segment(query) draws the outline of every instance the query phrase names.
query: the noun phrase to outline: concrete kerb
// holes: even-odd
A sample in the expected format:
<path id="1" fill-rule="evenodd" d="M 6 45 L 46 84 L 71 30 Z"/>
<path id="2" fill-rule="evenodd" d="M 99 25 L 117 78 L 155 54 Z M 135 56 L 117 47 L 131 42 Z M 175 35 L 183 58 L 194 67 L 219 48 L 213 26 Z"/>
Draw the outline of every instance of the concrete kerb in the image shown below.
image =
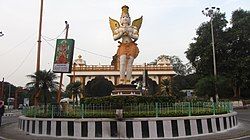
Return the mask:
<path id="1" fill-rule="evenodd" d="M 151 139 L 176 138 L 199 136 L 203 135 L 216 133 L 225 131 L 236 127 L 238 123 L 237 118 L 237 112 L 231 112 L 231 113 L 220 115 L 192 116 L 188 117 L 162 117 L 140 118 L 132 118 L 126 119 L 122 121 L 117 121 L 116 119 L 106 118 L 85 118 L 81 119 L 43 118 L 32 118 L 21 116 L 19 118 L 19 128 L 24 131 L 32 135 L 41 136 L 47 136 L 68 138 L 89 139 L 125 139 L 123 138 L 138 139 L 144 138 Z"/>

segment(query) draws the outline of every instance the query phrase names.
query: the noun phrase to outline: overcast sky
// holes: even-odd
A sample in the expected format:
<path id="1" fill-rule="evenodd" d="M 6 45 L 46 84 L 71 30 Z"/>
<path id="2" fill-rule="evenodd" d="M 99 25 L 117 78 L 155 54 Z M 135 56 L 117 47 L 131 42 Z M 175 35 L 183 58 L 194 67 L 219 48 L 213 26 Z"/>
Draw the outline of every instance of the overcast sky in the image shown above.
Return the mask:
<path id="1" fill-rule="evenodd" d="M 44 0 L 44 6 L 42 30 L 41 69 L 52 69 L 54 54 L 54 47 L 56 42 L 55 38 L 64 38 L 65 34 L 61 34 L 65 26 L 64 21 L 66 20 L 70 23 L 69 38 L 75 39 L 75 46 L 74 59 L 80 54 L 88 65 L 110 64 L 112 56 L 116 53 L 118 43 L 113 40 L 111 30 L 109 26 L 109 17 L 119 20 L 121 13 L 121 7 L 125 5 L 129 6 L 129 12 L 132 20 L 143 16 L 143 21 L 140 33 L 139 40 L 137 41 L 140 52 L 134 63 L 141 64 L 151 62 L 162 54 L 178 56 L 184 63 L 188 62 L 184 53 L 187 49 L 195 36 L 195 31 L 202 22 L 210 21 L 200 12 L 206 7 L 216 6 L 221 8 L 221 12 L 225 12 L 228 20 L 230 20 L 232 11 L 241 8 L 245 10 L 249 10 L 250 4 L 250 0 L 87 0 Z M 34 73 L 36 69 L 36 58 L 38 34 L 39 17 L 40 7 L 40 0 L 0 0 L 0 29 L 5 35 L 0 38 L 0 81 L 4 77 L 6 81 L 10 82 L 17 86 L 24 86 L 29 80 L 26 75 Z M 68 84 L 69 79 L 65 73 L 64 80 L 64 85 Z"/>

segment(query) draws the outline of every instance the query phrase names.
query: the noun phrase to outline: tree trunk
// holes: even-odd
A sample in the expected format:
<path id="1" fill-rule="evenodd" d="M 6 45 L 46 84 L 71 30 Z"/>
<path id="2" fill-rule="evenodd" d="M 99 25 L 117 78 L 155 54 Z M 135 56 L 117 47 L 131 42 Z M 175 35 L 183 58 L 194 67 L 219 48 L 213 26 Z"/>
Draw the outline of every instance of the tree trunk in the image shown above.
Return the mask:
<path id="1" fill-rule="evenodd" d="M 40 101 L 39 99 L 41 90 L 35 90 L 34 99 L 34 105 L 37 106 L 39 106 L 37 105 L 41 102 Z"/>
<path id="2" fill-rule="evenodd" d="M 37 106 L 38 106 L 39 102 L 39 98 L 38 100 L 40 90 L 39 89 L 38 83 L 36 81 L 35 88 L 34 101 L 34 105 Z"/>
<path id="3" fill-rule="evenodd" d="M 78 100 L 77 94 L 75 96 L 76 100 L 76 104 L 78 107 L 78 102 L 77 98 Z"/>
<path id="4" fill-rule="evenodd" d="M 239 98 L 240 96 L 241 88 L 238 86 L 234 87 L 233 86 L 234 96 L 235 98 Z"/>
<path id="5" fill-rule="evenodd" d="M 237 90 L 238 88 L 237 93 L 237 97 L 240 98 L 240 95 L 241 89 L 238 85 Z"/>
<path id="6" fill-rule="evenodd" d="M 236 87 L 234 85 L 233 88 L 234 96 L 232 96 L 236 98 L 237 94 L 236 93 Z"/>
<path id="7" fill-rule="evenodd" d="M 75 96 L 73 94 L 73 109 L 75 109 Z"/>
<path id="8" fill-rule="evenodd" d="M 47 114 L 47 92 L 44 92 L 44 104 L 45 112 L 43 113 Z"/>

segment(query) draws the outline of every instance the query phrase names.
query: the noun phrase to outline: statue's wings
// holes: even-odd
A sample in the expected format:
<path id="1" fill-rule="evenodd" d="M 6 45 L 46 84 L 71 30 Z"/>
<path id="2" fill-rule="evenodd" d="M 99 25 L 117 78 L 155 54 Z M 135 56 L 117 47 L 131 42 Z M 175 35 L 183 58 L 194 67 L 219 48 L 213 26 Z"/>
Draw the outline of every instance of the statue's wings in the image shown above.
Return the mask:
<path id="1" fill-rule="evenodd" d="M 132 26 L 134 26 L 138 29 L 138 33 L 140 28 L 141 28 L 142 20 L 143 20 L 143 16 L 139 17 L 141 18 L 136 19 L 132 22 Z"/>
<path id="2" fill-rule="evenodd" d="M 113 19 L 109 17 L 110 28 L 111 28 L 113 35 L 114 35 L 115 28 L 116 29 L 120 27 L 120 25 L 118 21 Z"/>

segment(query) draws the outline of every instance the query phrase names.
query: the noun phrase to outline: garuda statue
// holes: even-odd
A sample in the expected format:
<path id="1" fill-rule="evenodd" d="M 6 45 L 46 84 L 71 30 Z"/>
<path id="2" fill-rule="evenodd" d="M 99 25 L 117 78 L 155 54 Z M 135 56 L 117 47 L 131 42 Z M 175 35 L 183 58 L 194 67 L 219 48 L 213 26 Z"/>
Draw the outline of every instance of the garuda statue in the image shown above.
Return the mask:
<path id="1" fill-rule="evenodd" d="M 139 50 L 136 43 L 135 43 L 139 36 L 139 30 L 141 26 L 142 22 L 142 17 L 133 21 L 131 26 L 131 19 L 128 12 L 129 8 L 128 6 L 124 5 L 122 8 L 122 13 L 120 19 L 120 23 L 114 19 L 110 18 L 109 19 L 110 26 L 113 34 L 113 38 L 115 41 L 121 39 L 121 43 L 119 40 L 118 42 L 120 43 L 118 47 L 117 54 L 116 53 L 118 60 L 119 64 L 120 76 L 120 84 L 123 84 L 130 83 L 130 81 L 132 73 L 132 68 L 134 59 L 138 56 L 139 52 Z M 126 78 L 125 76 L 126 73 Z"/>

